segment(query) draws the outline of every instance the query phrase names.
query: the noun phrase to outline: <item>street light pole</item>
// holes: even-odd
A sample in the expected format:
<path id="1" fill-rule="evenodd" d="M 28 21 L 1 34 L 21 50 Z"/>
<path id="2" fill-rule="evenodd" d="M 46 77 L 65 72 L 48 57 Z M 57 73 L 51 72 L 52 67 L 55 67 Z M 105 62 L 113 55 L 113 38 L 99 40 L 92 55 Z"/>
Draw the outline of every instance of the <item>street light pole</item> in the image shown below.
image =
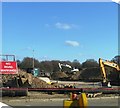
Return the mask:
<path id="1" fill-rule="evenodd" d="M 33 51 L 33 72 L 34 70 L 34 49 Z"/>

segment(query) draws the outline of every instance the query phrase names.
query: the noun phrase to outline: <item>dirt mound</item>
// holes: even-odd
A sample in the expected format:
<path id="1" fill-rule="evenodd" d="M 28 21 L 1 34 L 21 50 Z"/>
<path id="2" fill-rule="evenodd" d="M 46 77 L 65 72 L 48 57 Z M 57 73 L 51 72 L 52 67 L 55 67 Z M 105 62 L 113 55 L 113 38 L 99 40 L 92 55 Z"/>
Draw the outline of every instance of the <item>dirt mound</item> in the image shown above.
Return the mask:
<path id="1" fill-rule="evenodd" d="M 31 80 L 33 80 L 31 86 L 33 88 L 55 88 L 55 86 L 48 84 L 45 82 L 41 80 L 36 77 L 35 77 Z"/>
<path id="2" fill-rule="evenodd" d="M 64 72 L 54 72 L 51 76 L 52 79 L 55 80 L 63 80 L 68 78 L 68 75 Z"/>
<path id="3" fill-rule="evenodd" d="M 82 79 L 84 81 L 98 81 L 102 80 L 101 73 L 100 72 L 100 68 L 96 67 L 91 67 L 93 68 L 86 68 L 82 70 L 81 69 L 80 79 Z"/>
<path id="4" fill-rule="evenodd" d="M 81 78 L 80 77 L 81 72 L 80 71 L 76 71 L 78 72 L 75 72 L 71 74 L 69 74 L 69 80 L 77 81 Z"/>
<path id="5" fill-rule="evenodd" d="M 57 72 L 53 73 L 51 77 L 52 77 L 53 80 L 70 80 L 74 81 L 79 80 L 80 74 L 82 72 L 79 71 L 77 72 L 71 72 L 73 73 L 69 72 Z"/>
<path id="6" fill-rule="evenodd" d="M 30 88 L 54 88 L 54 86 L 52 85 L 47 84 L 47 83 L 42 80 L 41 80 L 37 77 L 35 77 L 31 74 L 21 70 L 19 70 L 17 75 L 2 75 L 2 81 L 0 85 L 4 87 L 23 87 L 27 88 L 25 87 Z"/>

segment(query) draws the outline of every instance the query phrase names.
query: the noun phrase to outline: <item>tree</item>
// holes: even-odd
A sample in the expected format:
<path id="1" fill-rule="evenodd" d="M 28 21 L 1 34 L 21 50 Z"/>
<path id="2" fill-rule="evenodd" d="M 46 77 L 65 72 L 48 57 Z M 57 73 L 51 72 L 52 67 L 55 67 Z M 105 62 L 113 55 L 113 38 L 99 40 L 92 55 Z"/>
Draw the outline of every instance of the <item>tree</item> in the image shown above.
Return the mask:
<path id="1" fill-rule="evenodd" d="M 93 59 L 87 59 L 86 61 L 82 63 L 82 68 L 89 68 L 94 67 L 98 67 L 100 65 L 97 63 L 98 62 Z"/>
<path id="2" fill-rule="evenodd" d="M 58 60 L 53 60 L 51 61 L 53 68 L 53 72 L 58 72 L 60 70 L 58 64 L 60 61 Z"/>
<path id="3" fill-rule="evenodd" d="M 25 57 L 20 64 L 20 68 L 22 69 L 33 68 L 33 58 L 27 57 Z M 39 67 L 39 61 L 35 59 L 34 60 L 34 67 L 37 68 Z"/>
<path id="4" fill-rule="evenodd" d="M 20 68 L 21 62 L 20 60 L 16 60 L 18 68 Z"/>
<path id="5" fill-rule="evenodd" d="M 46 72 L 52 72 L 53 71 L 53 67 L 51 61 L 42 61 L 40 64 L 40 70 L 42 70 Z"/>
<path id="6" fill-rule="evenodd" d="M 118 64 L 120 67 L 120 55 L 118 55 L 114 57 L 111 61 L 113 61 L 113 62 Z"/>
<path id="7" fill-rule="evenodd" d="M 80 62 L 76 59 L 74 59 L 74 61 L 72 63 L 72 67 L 76 68 L 80 70 L 81 70 L 81 66 Z"/>

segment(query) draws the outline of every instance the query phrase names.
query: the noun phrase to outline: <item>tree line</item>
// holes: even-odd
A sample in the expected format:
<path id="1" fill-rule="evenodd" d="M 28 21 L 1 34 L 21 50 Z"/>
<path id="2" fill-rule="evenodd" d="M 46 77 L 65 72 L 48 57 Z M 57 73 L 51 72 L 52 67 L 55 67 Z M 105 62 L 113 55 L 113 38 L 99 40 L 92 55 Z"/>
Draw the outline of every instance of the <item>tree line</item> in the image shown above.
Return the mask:
<path id="1" fill-rule="evenodd" d="M 38 68 L 41 70 L 39 71 L 50 72 L 56 72 L 60 70 L 59 65 L 58 67 L 58 63 L 67 64 L 71 66 L 80 70 L 84 68 L 99 67 L 99 64 L 96 60 L 92 59 L 87 59 L 85 62 L 81 63 L 76 59 L 71 62 L 72 61 L 65 61 L 55 60 L 47 61 L 49 60 L 44 61 L 40 61 L 34 58 L 34 68 Z M 24 59 L 22 61 L 18 60 L 17 61 L 18 67 L 21 69 L 26 70 L 28 68 L 33 68 L 33 58 L 29 57 L 24 57 Z M 120 66 L 120 56 L 118 55 L 116 56 L 110 60 L 116 63 Z M 63 68 L 63 72 L 64 70 L 66 68 Z"/>

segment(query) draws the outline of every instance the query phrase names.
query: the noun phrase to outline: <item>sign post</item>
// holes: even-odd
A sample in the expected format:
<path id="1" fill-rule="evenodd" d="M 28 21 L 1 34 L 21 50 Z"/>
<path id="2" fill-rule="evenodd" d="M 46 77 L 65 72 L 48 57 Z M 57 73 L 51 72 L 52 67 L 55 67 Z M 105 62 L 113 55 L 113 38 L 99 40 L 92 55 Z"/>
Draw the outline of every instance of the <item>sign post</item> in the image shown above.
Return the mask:
<path id="1" fill-rule="evenodd" d="M 0 61 L 0 74 L 18 74 L 18 72 L 17 63 L 14 61 Z"/>

